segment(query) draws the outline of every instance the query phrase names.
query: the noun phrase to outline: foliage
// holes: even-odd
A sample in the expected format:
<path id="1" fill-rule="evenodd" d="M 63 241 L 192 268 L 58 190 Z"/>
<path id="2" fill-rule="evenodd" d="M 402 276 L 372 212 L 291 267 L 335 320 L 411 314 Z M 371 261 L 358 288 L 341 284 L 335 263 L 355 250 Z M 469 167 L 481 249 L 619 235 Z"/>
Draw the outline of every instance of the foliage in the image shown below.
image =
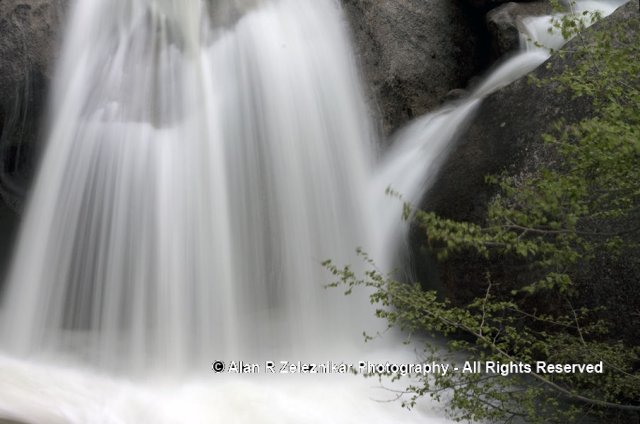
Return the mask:
<path id="1" fill-rule="evenodd" d="M 346 286 L 349 293 L 356 286 L 372 287 L 371 301 L 379 306 L 376 315 L 408 333 L 448 337 L 448 347 L 444 349 L 425 343 L 423 361 L 460 363 L 459 351 L 470 361 L 534 364 L 538 361 L 553 363 L 604 363 L 604 374 L 531 372 L 525 373 L 455 373 L 412 376 L 402 404 L 410 408 L 422 395 L 447 400 L 452 417 L 458 420 L 494 420 L 506 422 L 521 419 L 529 423 L 582 421 L 586 415 L 604 417 L 610 422 L 625 422 L 640 411 L 640 347 L 637 340 L 619 340 L 608 317 L 615 313 L 585 303 L 584 281 L 601 256 L 636 262 L 640 235 L 640 39 L 640 19 L 635 19 L 591 33 L 588 41 L 582 38 L 583 24 L 570 14 L 553 22 L 565 37 L 577 35 L 570 50 L 575 64 L 561 75 L 537 84 L 549 84 L 593 103 L 594 115 L 576 123 L 557 122 L 552 133 L 544 136 L 546 155 L 555 158 L 519 175 L 502 175 L 487 178 L 499 187 L 499 192 L 490 203 L 484 224 L 448 220 L 405 204 L 405 218 L 411 218 L 425 231 L 429 249 L 443 262 L 451 258 L 476 258 L 479 264 L 477 286 L 481 290 L 474 300 L 459 305 L 415 284 L 401 283 L 375 269 L 372 259 L 359 252 L 372 268 L 360 277 L 348 267 L 341 268 L 328 261 L 324 264 L 338 279 L 332 286 Z M 491 266 L 497 262 L 513 267 L 511 274 L 493 275 Z"/>
<path id="2" fill-rule="evenodd" d="M 427 395 L 437 400 L 447 400 L 451 417 L 459 421 L 490 420 L 508 422 L 520 418 L 530 423 L 567 422 L 575 421 L 586 414 L 605 414 L 611 419 L 611 411 L 640 410 L 640 406 L 623 404 L 621 400 L 640 399 L 640 375 L 634 367 L 640 353 L 640 349 L 630 349 L 623 344 L 600 341 L 600 337 L 607 332 L 606 323 L 591 319 L 588 309 L 572 310 L 571 314 L 530 312 L 524 307 L 517 297 L 509 299 L 493 294 L 493 286 L 488 275 L 485 296 L 463 306 L 457 306 L 446 300 L 440 300 L 436 291 L 424 291 L 419 285 L 402 283 L 379 273 L 365 253 L 359 252 L 373 268 L 359 278 L 349 267 L 339 268 L 328 261 L 324 264 L 339 280 L 332 286 L 345 285 L 349 291 L 358 286 L 372 287 L 371 301 L 379 306 L 375 315 L 387 320 L 389 327 L 398 327 L 409 335 L 426 334 L 432 337 L 445 336 L 450 339 L 445 349 L 426 342 L 420 360 L 425 363 L 458 364 L 460 371 L 443 374 L 414 375 L 405 390 L 402 405 L 412 408 L 420 397 Z M 605 374 L 548 374 L 537 372 L 533 365 L 537 360 L 555 364 L 592 363 L 603 362 Z M 464 352 L 466 361 L 497 362 L 504 364 L 531 364 L 530 371 L 494 373 L 482 372 L 463 372 L 459 352 Z"/>

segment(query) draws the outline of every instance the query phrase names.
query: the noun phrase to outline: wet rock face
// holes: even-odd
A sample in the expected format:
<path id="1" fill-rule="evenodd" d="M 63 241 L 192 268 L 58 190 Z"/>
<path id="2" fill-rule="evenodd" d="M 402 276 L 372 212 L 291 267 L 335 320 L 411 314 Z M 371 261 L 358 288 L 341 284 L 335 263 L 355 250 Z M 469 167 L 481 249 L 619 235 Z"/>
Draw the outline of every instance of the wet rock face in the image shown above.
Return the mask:
<path id="1" fill-rule="evenodd" d="M 62 17 L 68 0 L 0 0 L 0 235 L 0 282 L 4 280 L 18 226 L 19 218 L 17 211 L 20 211 L 25 200 L 25 193 L 34 172 L 38 147 L 37 142 L 45 109 L 47 93 L 55 61 L 59 47 L 58 41 L 62 31 Z"/>
<path id="2" fill-rule="evenodd" d="M 552 7 L 547 0 L 528 3 L 519 3 L 511 2 L 500 6 L 490 11 L 486 17 L 487 28 L 491 36 L 491 43 L 494 57 L 500 57 L 509 53 L 518 51 L 520 47 L 520 23 L 523 18 L 530 16 L 550 15 L 553 11 Z"/>
<path id="3" fill-rule="evenodd" d="M 343 6 L 352 29 L 357 55 L 371 102 L 371 109 L 381 123 L 383 133 L 387 134 L 412 118 L 437 107 L 451 90 L 464 87 L 469 79 L 480 72 L 486 64 L 488 42 L 482 14 L 475 11 L 463 0 L 342 0 Z"/>
<path id="4" fill-rule="evenodd" d="M 37 136 L 39 132 L 46 101 L 46 94 L 59 48 L 59 41 L 62 30 L 62 19 L 68 0 L 0 0 L 0 194 L 5 202 L 15 208 L 19 208 L 23 200 L 25 188 L 33 171 Z"/>
<path id="5" fill-rule="evenodd" d="M 558 159 L 543 148 L 542 134 L 550 132 L 554 123 L 561 119 L 568 123 L 577 122 L 593 113 L 593 104 L 586 98 L 574 98 L 570 92 L 558 93 L 553 85 L 549 84 L 538 87 L 523 78 L 495 92 L 485 99 L 478 113 L 469 127 L 462 135 L 441 169 L 436 181 L 421 205 L 425 209 L 450 219 L 480 223 L 484 222 L 488 205 L 496 192 L 496 187 L 486 182 L 485 175 L 497 175 L 504 171 L 512 175 L 522 175 L 542 164 L 549 164 Z M 619 331 L 626 337 L 640 339 L 640 317 L 631 321 L 627 319 L 640 301 L 640 289 L 635 276 L 640 275 L 640 263 L 634 253 L 622 261 L 609 257 L 597 258 L 592 268 L 584 271 L 590 276 L 585 279 L 585 297 L 593 300 L 594 304 L 621 311 L 620 317 L 607 317 L 619 326 Z M 438 280 L 449 298 L 467 300 L 479 295 L 482 278 L 477 275 L 481 261 L 461 256 L 438 266 Z M 574 58 L 569 54 L 565 56 L 554 56 L 532 73 L 542 81 L 574 66 Z M 411 243 L 413 259 L 420 280 L 426 281 L 429 277 L 422 264 L 432 259 L 422 248 L 425 244 L 424 234 L 414 227 Z M 596 25 L 602 28 L 632 19 L 640 20 L 640 13 L 637 2 L 630 2 Z M 513 264 L 505 264 L 505 271 L 516 282 L 519 275 L 513 275 Z M 582 38 L 589 42 L 589 29 Z M 571 52 L 571 43 L 566 49 Z"/>
<path id="6" fill-rule="evenodd" d="M 554 123 L 563 118 L 568 124 L 589 117 L 593 110 L 592 102 L 583 97 L 576 98 L 569 92 L 558 93 L 555 86 L 548 84 L 539 87 L 529 82 L 528 78 L 524 77 L 488 96 L 483 102 L 478 113 L 459 139 L 457 144 L 440 170 L 437 180 L 427 195 L 423 206 L 451 219 L 481 222 L 488 203 L 494 193 L 495 186 L 485 182 L 485 175 L 496 175 L 505 170 L 515 175 L 543 161 L 554 159 L 542 157 L 542 134 L 550 132 Z M 575 59 L 569 54 L 552 56 L 545 64 L 533 71 L 532 75 L 542 80 L 561 74 L 565 69 L 573 67 Z M 601 29 L 632 18 L 638 19 L 638 2 L 630 2 L 596 25 Z M 587 29 L 582 39 L 588 42 L 591 32 Z M 582 42 L 577 39 L 570 42 L 565 48 L 570 51 L 572 43 Z"/>

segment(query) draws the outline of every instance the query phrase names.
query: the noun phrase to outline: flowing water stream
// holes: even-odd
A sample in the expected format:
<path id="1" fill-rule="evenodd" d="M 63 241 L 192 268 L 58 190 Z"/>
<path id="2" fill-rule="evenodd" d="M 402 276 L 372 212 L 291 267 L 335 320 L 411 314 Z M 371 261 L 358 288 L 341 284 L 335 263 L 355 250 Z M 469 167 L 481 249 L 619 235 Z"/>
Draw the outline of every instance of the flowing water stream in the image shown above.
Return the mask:
<path id="1" fill-rule="evenodd" d="M 403 231 L 398 202 L 383 195 L 389 185 L 413 202 L 425 191 L 459 130 L 465 126 L 485 96 L 540 65 L 549 55 L 538 48 L 521 54 L 496 69 L 466 100 L 419 119 L 400 132 L 389 153 L 377 164 L 372 152 L 375 143 L 340 8 L 331 0 L 235 0 L 222 3 L 175 0 L 80 0 L 74 5 L 53 90 L 47 149 L 28 208 L 2 306 L 0 378 L 0 415 L 35 423 L 201 423 L 445 422 L 437 406 L 425 402 L 412 414 L 393 403 L 375 402 L 394 395 L 372 389 L 376 382 L 349 375 L 314 375 L 258 376 L 214 374 L 209 370 L 214 359 L 246 361 L 415 361 L 415 356 L 394 346 L 395 339 L 378 346 L 362 345 L 361 331 L 378 327 L 365 293 L 349 296 L 323 287 L 330 279 L 319 263 L 330 257 L 341 263 L 358 263 L 353 250 L 361 245 L 386 268 L 391 262 Z M 546 22 L 526 21 L 530 37 Z"/>

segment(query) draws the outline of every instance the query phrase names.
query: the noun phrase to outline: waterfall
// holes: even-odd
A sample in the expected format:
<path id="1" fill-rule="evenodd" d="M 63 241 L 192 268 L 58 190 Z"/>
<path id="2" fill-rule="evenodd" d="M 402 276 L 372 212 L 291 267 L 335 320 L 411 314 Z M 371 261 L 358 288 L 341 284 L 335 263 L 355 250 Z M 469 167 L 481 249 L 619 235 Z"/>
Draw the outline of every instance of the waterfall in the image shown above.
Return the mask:
<path id="1" fill-rule="evenodd" d="M 338 349 L 348 340 L 360 342 L 364 316 L 372 315 L 335 290 L 325 290 L 326 275 L 319 263 L 332 257 L 348 260 L 357 246 L 366 246 L 365 198 L 371 143 L 368 118 L 338 11 L 330 2 L 284 0 L 254 4 L 234 23 L 232 11 L 181 0 L 76 2 L 54 93 L 48 147 L 32 198 L 5 299 L 7 323 L 3 336 L 18 353 L 48 350 L 73 354 L 105 367 L 131 370 L 180 368 L 217 357 L 263 357 L 277 353 L 302 354 L 321 352 L 330 338 Z M 213 26 L 208 17 L 224 22 Z"/>
<path id="2" fill-rule="evenodd" d="M 378 357 L 381 362 L 415 356 L 392 343 L 374 352 L 362 344 L 361 332 L 377 326 L 365 292 L 350 296 L 323 287 L 330 280 L 320 264 L 325 258 L 356 265 L 355 248 L 360 245 L 387 268 L 402 233 L 398 201 L 384 197 L 384 189 L 389 185 L 415 203 L 425 191 L 454 140 L 486 95 L 534 68 L 548 56 L 545 51 L 523 53 L 496 70 L 467 99 L 416 120 L 398 134 L 391 150 L 376 165 L 373 150 L 375 142 L 339 6 L 332 0 L 235 0 L 227 2 L 170 0 L 99 0 L 75 2 L 53 90 L 46 150 L 22 229 L 2 306 L 0 339 L 5 356 L 0 357 L 0 416 L 36 423 L 322 422 L 447 422 L 435 405 L 425 402 L 409 413 L 396 404 L 372 401 L 393 398 L 394 393 L 371 392 L 371 381 L 349 375 L 243 376 L 212 374 L 212 360 L 287 360 L 346 361 Z"/>

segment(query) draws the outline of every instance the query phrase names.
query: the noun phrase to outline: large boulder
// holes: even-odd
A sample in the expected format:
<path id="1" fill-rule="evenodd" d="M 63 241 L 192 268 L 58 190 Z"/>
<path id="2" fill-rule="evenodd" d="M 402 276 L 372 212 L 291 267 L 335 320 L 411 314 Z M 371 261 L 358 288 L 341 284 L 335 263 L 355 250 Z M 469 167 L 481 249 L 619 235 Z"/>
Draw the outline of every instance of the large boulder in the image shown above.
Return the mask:
<path id="1" fill-rule="evenodd" d="M 451 89 L 465 87 L 469 79 L 486 66 L 488 40 L 482 16 L 473 10 L 462 0 L 342 0 L 343 6 L 352 28 L 357 54 L 365 80 L 373 112 L 382 124 L 382 131 L 387 134 L 412 118 L 438 106 Z"/>
<path id="2" fill-rule="evenodd" d="M 439 175 L 421 206 L 447 218 L 482 223 L 485 218 L 488 204 L 496 193 L 496 188 L 485 181 L 485 175 L 495 175 L 505 171 L 511 175 L 523 175 L 542 164 L 551 165 L 556 158 L 542 144 L 542 134 L 552 131 L 552 127 L 560 118 L 569 123 L 584 119 L 594 113 L 591 101 L 584 98 L 574 98 L 570 92 L 559 93 L 553 85 L 545 84 L 540 87 L 523 78 L 491 95 L 485 100 L 473 121 L 463 134 L 440 170 Z M 621 313 L 608 318 L 620 326 L 620 333 L 636 339 L 640 338 L 640 318 L 634 310 L 640 302 L 640 287 L 636 278 L 640 273 L 640 262 L 634 253 L 621 260 L 608 257 L 597 258 L 595 266 L 587 271 L 585 300 Z M 469 257 L 456 257 L 438 267 L 438 283 L 449 297 L 464 300 L 481 294 L 480 282 L 483 277 L 477 275 L 481 265 Z M 596 25 L 603 29 L 632 20 L 640 33 L 640 13 L 637 2 L 632 1 Z M 574 59 L 571 54 L 554 56 L 532 73 L 536 78 L 543 79 L 557 75 L 573 65 Z M 423 279 L 434 273 L 432 269 L 428 275 L 424 269 L 425 263 L 433 263 L 428 253 L 419 247 L 425 245 L 422 232 L 415 229 L 412 233 L 413 258 Z M 509 273 L 508 277 L 516 281 L 518 277 L 511 264 L 504 264 L 503 271 Z M 590 42 L 589 30 L 573 42 Z M 572 51 L 570 43 L 566 50 Z"/>
<path id="3" fill-rule="evenodd" d="M 494 186 L 486 183 L 485 176 L 506 170 L 515 173 L 544 159 L 542 146 L 542 133 L 550 132 L 554 123 L 561 119 L 567 122 L 576 122 L 588 116 L 592 110 L 592 103 L 584 97 L 574 98 L 570 92 L 558 93 L 555 86 L 550 84 L 539 86 L 532 84 L 527 77 L 520 79 L 490 95 L 485 99 L 473 121 L 459 138 L 448 159 L 441 168 L 437 180 L 425 197 L 424 206 L 452 219 L 479 221 L 483 218 L 487 203 L 494 193 Z M 546 79 L 554 76 L 573 66 L 572 54 L 555 55 L 531 74 L 538 79 Z M 640 14 L 637 2 L 632 1 L 599 23 L 594 27 L 605 28 L 630 19 L 637 19 Z M 584 36 L 569 43 L 566 50 L 571 51 L 571 43 L 588 42 L 590 33 L 588 29 Z"/>

